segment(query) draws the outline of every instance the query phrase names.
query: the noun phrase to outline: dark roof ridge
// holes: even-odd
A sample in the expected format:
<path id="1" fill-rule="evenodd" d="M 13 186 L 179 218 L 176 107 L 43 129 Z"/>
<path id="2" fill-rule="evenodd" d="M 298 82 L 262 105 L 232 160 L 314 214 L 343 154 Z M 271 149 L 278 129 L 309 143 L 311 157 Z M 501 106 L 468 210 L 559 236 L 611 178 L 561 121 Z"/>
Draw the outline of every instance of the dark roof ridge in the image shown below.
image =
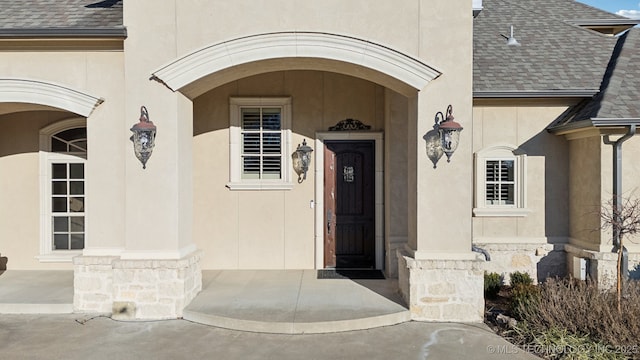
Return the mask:
<path id="1" fill-rule="evenodd" d="M 87 27 L 39 28 L 12 28 L 6 29 L 0 28 L 0 39 L 12 38 L 21 39 L 40 39 L 63 38 L 127 38 L 127 29 L 123 26 L 116 27 Z"/>
<path id="2" fill-rule="evenodd" d="M 586 8 L 610 15 L 612 15 L 622 20 L 632 20 L 632 19 L 613 13 L 597 8 L 588 4 L 583 3 L 578 1 L 572 0 L 574 2 Z M 576 18 L 574 19 L 570 19 L 575 21 L 582 20 L 602 20 L 604 19 L 590 18 L 583 19 L 581 18 Z"/>
<path id="3" fill-rule="evenodd" d="M 566 19 L 559 17 L 552 16 L 553 21 L 564 26 L 569 26 L 574 29 L 576 29 L 595 36 L 600 36 L 606 38 L 611 38 L 611 36 L 595 31 L 586 28 L 580 24 L 575 23 L 573 22 L 582 19 Z M 531 9 L 518 4 L 518 0 L 500 0 L 502 1 L 511 4 L 512 6 L 516 6 L 525 11 L 536 15 L 537 16 L 543 16 L 548 17 L 549 14 L 556 14 L 548 11 L 540 11 L 535 9 Z M 595 8 L 591 7 L 604 13 L 611 15 L 620 16 Z M 569 0 L 575 3 L 590 7 L 588 5 L 578 2 L 574 0 Z M 624 19 L 634 21 L 625 17 Z M 602 20 L 610 20 L 608 19 L 599 19 Z M 522 0 L 519 0 L 521 4 Z"/>
<path id="4" fill-rule="evenodd" d="M 636 60 L 638 47 L 640 43 L 640 29 L 632 28 L 619 36 L 602 79 L 599 93 L 591 99 L 583 101 L 578 105 L 569 109 L 550 125 L 550 130 L 556 132 L 590 127 L 613 126 L 623 126 L 640 123 L 640 110 L 637 103 L 637 96 L 628 93 L 630 89 L 637 89 L 639 82 L 640 66 Z"/>

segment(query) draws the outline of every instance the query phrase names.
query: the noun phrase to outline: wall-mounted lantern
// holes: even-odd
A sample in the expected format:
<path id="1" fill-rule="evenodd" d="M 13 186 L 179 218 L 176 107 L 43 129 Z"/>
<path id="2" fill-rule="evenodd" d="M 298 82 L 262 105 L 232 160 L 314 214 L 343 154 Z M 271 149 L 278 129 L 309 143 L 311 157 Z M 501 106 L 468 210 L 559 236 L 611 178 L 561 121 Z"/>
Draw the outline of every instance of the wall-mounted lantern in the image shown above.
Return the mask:
<path id="1" fill-rule="evenodd" d="M 302 183 L 306 179 L 306 175 L 310 165 L 311 161 L 311 153 L 313 149 L 307 145 L 305 138 L 302 143 L 303 144 L 299 144 L 296 150 L 292 155 L 292 162 L 294 170 L 298 176 L 298 183 Z"/>
<path id="2" fill-rule="evenodd" d="M 452 113 L 452 105 L 448 105 L 446 112 L 446 116 L 441 112 L 437 112 L 435 118 L 435 122 L 439 132 L 440 142 L 442 149 L 447 156 L 447 162 L 450 162 L 450 158 L 458 147 L 460 132 L 464 129 L 459 123 L 455 122 Z"/>
<path id="3" fill-rule="evenodd" d="M 146 163 L 150 157 L 155 146 L 156 126 L 149 119 L 148 111 L 145 106 L 142 106 L 139 122 L 130 129 L 133 133 L 130 139 L 133 142 L 135 155 L 143 165 L 143 169 L 146 169 Z"/>

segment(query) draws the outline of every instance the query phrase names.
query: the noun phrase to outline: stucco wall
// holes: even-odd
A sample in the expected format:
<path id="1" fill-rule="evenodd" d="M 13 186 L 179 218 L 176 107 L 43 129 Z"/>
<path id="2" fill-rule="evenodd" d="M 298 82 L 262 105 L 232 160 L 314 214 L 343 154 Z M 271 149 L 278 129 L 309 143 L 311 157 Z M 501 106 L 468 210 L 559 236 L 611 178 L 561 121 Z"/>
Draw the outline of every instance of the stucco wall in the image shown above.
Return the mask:
<path id="1" fill-rule="evenodd" d="M 602 136 L 592 132 L 590 136 L 577 138 L 571 141 L 572 147 L 572 158 L 576 157 L 576 163 L 572 162 L 573 185 L 576 189 L 576 197 L 572 202 L 572 234 L 572 242 L 588 250 L 609 252 L 612 247 L 612 234 L 610 230 L 600 230 L 601 222 L 598 212 L 601 206 L 610 206 L 613 193 L 613 146 L 604 144 Z M 640 165 L 637 160 L 640 155 L 640 141 L 636 135 L 622 144 L 622 190 L 621 194 L 623 201 L 640 197 Z M 624 240 L 628 241 L 624 244 L 630 252 L 640 252 L 640 237 L 636 235 L 627 235 Z M 616 140 L 621 135 L 611 135 L 611 140 Z"/>
<path id="2" fill-rule="evenodd" d="M 570 141 L 570 169 L 571 173 L 570 200 L 570 220 L 571 242 L 591 250 L 599 251 L 600 235 L 600 221 L 599 212 L 601 201 L 602 180 L 601 173 L 602 139 L 598 136 L 575 139 Z"/>
<path id="3" fill-rule="evenodd" d="M 466 0 L 428 2 L 409 0 L 371 6 L 365 1 L 333 1 L 327 2 L 283 0 L 269 3 L 268 7 L 245 1 L 231 3 L 224 1 L 172 1 L 159 3 L 148 0 L 125 3 L 125 23 L 130 33 L 125 45 L 128 102 L 147 104 L 150 110 L 162 115 L 170 123 L 158 123 L 164 127 L 163 149 L 158 145 L 151 160 L 159 164 L 146 170 L 146 176 L 157 180 L 152 184 L 130 178 L 126 187 L 143 199 L 158 193 L 166 194 L 153 204 L 140 208 L 135 199 L 128 200 L 127 211 L 127 244 L 136 244 L 138 251 L 148 248 L 176 249 L 176 242 L 191 235 L 185 214 L 192 210 L 185 208 L 191 184 L 181 177 L 190 171 L 185 164 L 190 161 L 180 144 L 184 144 L 184 133 L 188 126 L 175 119 L 186 119 L 190 116 L 181 94 L 171 93 L 161 85 L 141 82 L 150 73 L 199 49 L 241 37 L 272 32 L 298 32 L 315 31 L 352 37 L 379 44 L 412 57 L 440 71 L 442 75 L 422 89 L 413 89 L 415 96 L 409 103 L 409 118 L 414 118 L 407 128 L 409 152 L 407 158 L 409 163 L 427 164 L 422 136 L 433 127 L 433 115 L 453 102 L 458 116 L 469 124 L 471 117 L 472 89 L 472 19 L 471 3 Z M 420 219 L 409 224 L 409 242 L 414 249 L 423 248 L 422 256 L 435 252 L 445 256 L 455 253 L 469 253 L 469 241 L 471 237 L 471 220 L 467 215 L 472 193 L 470 182 L 471 169 L 470 165 L 471 141 L 464 133 L 457 162 L 436 172 L 429 167 L 417 166 L 407 172 L 409 191 L 417 194 L 408 212 Z M 390 76 L 346 62 L 333 61 L 331 65 L 340 72 L 368 79 L 379 79 Z M 132 227 L 137 221 L 133 203 L 141 213 L 154 215 L 162 225 L 144 233 Z M 246 77 L 245 70 L 255 71 L 255 66 L 241 63 L 221 72 L 224 78 L 233 81 Z M 435 214 L 446 205 L 452 215 L 462 219 L 459 227 L 441 227 Z M 447 196 L 430 190 L 447 181 L 459 189 L 460 201 L 452 204 Z M 298 69 L 317 69 L 314 58 L 281 60 L 294 62 Z M 202 79 L 184 87 L 206 87 L 207 82 L 217 74 L 202 74 Z M 167 176 L 173 169 L 165 164 L 180 167 L 180 177 Z M 138 171 L 130 161 L 126 171 L 133 175 Z M 349 98 L 336 97 L 336 103 L 350 103 Z M 128 107 L 126 117 L 135 116 L 133 107 Z M 271 49 L 266 45 L 262 50 L 267 54 Z M 184 92 L 189 97 L 200 92 Z M 252 65 L 264 65 L 260 60 Z M 271 84 L 263 83 L 264 87 L 271 88 Z M 168 34 L 166 29 L 176 29 Z M 265 65 L 274 64 L 266 60 Z"/>
<path id="4" fill-rule="evenodd" d="M 316 131 L 326 131 L 329 127 L 346 118 L 354 118 L 372 126 L 372 130 L 384 130 L 384 91 L 379 85 L 352 77 L 332 73 L 311 71 L 287 71 L 268 73 L 242 79 L 212 90 L 194 100 L 194 237 L 197 247 L 205 251 L 201 262 L 203 269 L 252 269 L 297 269 L 314 267 L 314 211 L 309 204 L 314 199 L 315 181 L 324 181 L 314 178 L 314 168 L 319 165 L 312 162 L 306 181 L 287 191 L 233 191 L 226 188 L 229 178 L 229 98 L 236 96 L 290 96 L 292 100 L 292 148 L 287 153 L 293 152 L 296 145 L 307 139 L 307 143 L 313 144 Z M 294 172 L 291 167 L 283 170 Z"/>
<path id="5" fill-rule="evenodd" d="M 474 153 L 495 145 L 511 145 L 527 155 L 526 188 L 527 208 L 531 211 L 524 217 L 474 217 L 474 239 L 481 239 L 485 242 L 546 242 L 550 238 L 566 238 L 569 234 L 569 222 L 567 216 L 569 205 L 569 181 L 569 146 L 564 138 L 548 133 L 546 129 L 550 122 L 563 112 L 568 106 L 552 102 L 550 103 L 515 103 L 499 106 L 490 103 L 486 104 L 481 103 L 474 107 Z M 551 243 L 557 239 L 550 239 Z"/>
<path id="6" fill-rule="evenodd" d="M 0 116 L 0 178 L 0 256 L 7 258 L 7 269 L 72 269 L 71 264 L 40 263 L 35 257 L 40 254 L 40 221 L 39 142 L 39 129 L 56 121 L 69 117 L 68 113 L 53 111 L 36 111 L 7 114 Z"/>
<path id="7" fill-rule="evenodd" d="M 179 54 L 186 53 L 210 44 L 253 34 L 295 30 L 300 31 L 313 31 L 337 33 L 354 36 L 393 46 L 396 50 L 413 54 L 418 54 L 420 35 L 418 29 L 420 22 L 421 12 L 435 13 L 437 6 L 416 0 L 401 0 L 390 2 L 377 2 L 374 7 L 366 0 L 344 1 L 323 1 L 277 0 L 258 4 L 254 1 L 244 0 L 231 2 L 223 0 L 205 1 L 181 0 L 175 2 L 176 17 L 179 30 L 176 36 Z M 154 6 L 145 6 L 146 10 L 157 8 Z"/>
<path id="8" fill-rule="evenodd" d="M 111 47 L 104 50 L 94 50 L 101 46 L 99 42 L 77 45 L 72 49 L 63 47 L 58 49 L 54 47 L 30 49 L 26 42 L 20 51 L 0 51 L 0 72 L 3 78 L 23 80 L 49 84 L 105 100 L 92 111 L 88 119 L 89 160 L 86 173 L 87 189 L 87 237 L 85 245 L 109 252 L 121 250 L 124 244 L 124 155 L 130 151 L 128 128 L 138 118 L 124 119 L 124 90 L 123 51 Z M 8 232 L 0 237 L 0 255 L 9 257 L 7 266 L 11 269 L 37 269 L 60 268 L 71 269 L 71 263 L 63 264 L 40 263 L 33 257 L 39 255 L 39 233 L 40 219 L 32 214 L 39 214 L 38 143 L 40 129 L 56 120 L 77 117 L 77 114 L 24 101 L 20 103 L 0 103 L 2 134 L 6 139 L 2 141 L 3 153 L 0 161 L 7 165 L 0 168 L 3 174 L 16 174 L 10 177 L 4 176 L 2 181 L 12 182 L 13 188 L 2 190 L 7 200 L 2 200 L 3 221 L 7 222 L 0 232 Z M 19 216 L 9 204 L 16 203 L 24 204 L 27 217 Z M 42 97 L 60 95 L 54 91 L 38 95 Z M 9 246 L 10 251 L 4 250 L 4 246 Z"/>
<path id="9" fill-rule="evenodd" d="M 526 166 L 524 194 L 528 211 L 520 216 L 473 216 L 473 240 L 476 245 L 489 252 L 492 260 L 484 263 L 484 271 L 502 273 L 507 279 L 509 273 L 517 271 L 529 273 L 533 278 L 541 281 L 550 276 L 563 276 L 566 271 L 564 244 L 568 242 L 569 232 L 569 206 L 570 202 L 569 187 L 570 162 L 568 141 L 563 137 L 548 133 L 545 127 L 567 108 L 568 104 L 562 101 L 522 100 L 477 100 L 474 109 L 474 153 L 495 146 L 503 145 L 514 147 L 517 154 L 526 154 Z M 484 169 L 475 169 L 481 173 Z"/>

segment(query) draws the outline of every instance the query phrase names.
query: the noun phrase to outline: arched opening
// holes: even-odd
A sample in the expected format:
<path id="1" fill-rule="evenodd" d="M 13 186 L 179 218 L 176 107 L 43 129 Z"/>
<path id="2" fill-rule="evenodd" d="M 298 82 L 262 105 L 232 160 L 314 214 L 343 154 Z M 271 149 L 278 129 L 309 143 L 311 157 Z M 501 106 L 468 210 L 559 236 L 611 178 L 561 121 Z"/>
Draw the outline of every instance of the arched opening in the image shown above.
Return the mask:
<path id="1" fill-rule="evenodd" d="M 29 79 L 0 79 L 0 103 L 10 104 L 14 102 L 13 109 L 7 105 L 4 111 L 5 106 L 0 107 L 0 114 L 17 110 L 22 111 L 26 109 L 38 110 L 44 106 L 71 112 L 84 117 L 88 117 L 96 107 L 102 103 L 102 99 L 77 90 L 53 83 Z"/>
<path id="2" fill-rule="evenodd" d="M 321 135 L 344 119 L 357 119 L 371 128 L 368 132 L 358 131 L 357 142 L 370 141 L 375 144 L 371 184 L 375 198 L 368 202 L 374 209 L 368 212 L 371 223 L 365 232 L 375 248 L 365 263 L 369 268 L 384 270 L 388 277 L 397 277 L 395 252 L 407 239 L 406 189 L 408 128 L 406 119 L 411 115 L 408 98 L 413 97 L 441 73 L 416 59 L 388 48 L 359 39 L 331 34 L 292 32 L 251 36 L 213 45 L 191 53 L 154 72 L 154 79 L 190 98 L 193 104 L 194 243 L 205 252 L 201 265 L 203 269 L 309 269 L 326 267 L 323 230 L 326 218 L 322 197 L 325 172 L 316 170 L 326 164 L 312 164 L 306 181 L 298 184 L 287 179 L 295 179 L 289 159 L 296 146 L 304 141 L 314 145 L 316 154 L 324 151 L 324 140 L 336 142 L 353 140 L 355 132 L 345 131 L 339 136 Z M 275 154 L 281 155 L 277 171 L 285 174 L 266 186 L 261 182 L 242 182 L 246 159 L 268 159 L 272 155 L 263 137 L 267 133 L 280 139 Z M 248 128 L 242 114 L 260 114 L 281 113 L 287 121 L 279 122 L 277 128 Z M 287 99 L 286 106 L 274 104 L 273 99 Z M 359 248 L 357 241 L 345 247 Z"/>
<path id="3" fill-rule="evenodd" d="M 152 77 L 168 86 L 173 91 L 180 91 L 192 99 L 200 95 L 208 89 L 224 84 L 239 75 L 233 71 L 242 69 L 244 77 L 268 71 L 313 69 L 340 73 L 368 79 L 402 93 L 408 91 L 407 86 L 416 90 L 422 90 L 427 83 L 440 75 L 439 71 L 415 58 L 376 43 L 348 36 L 327 33 L 305 32 L 280 32 L 254 35 L 231 40 L 205 47 L 180 58 L 153 72 Z M 257 67 L 250 64 L 260 62 Z"/>

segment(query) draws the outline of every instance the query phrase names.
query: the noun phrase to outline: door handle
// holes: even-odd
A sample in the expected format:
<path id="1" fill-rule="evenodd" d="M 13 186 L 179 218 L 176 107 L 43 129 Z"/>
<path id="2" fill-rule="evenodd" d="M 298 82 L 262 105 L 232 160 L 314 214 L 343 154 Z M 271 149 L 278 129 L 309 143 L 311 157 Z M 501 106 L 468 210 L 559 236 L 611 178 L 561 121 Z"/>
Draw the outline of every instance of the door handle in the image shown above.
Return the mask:
<path id="1" fill-rule="evenodd" d="M 330 235 L 331 233 L 331 229 L 332 213 L 331 209 L 328 209 L 327 214 L 327 234 Z"/>

